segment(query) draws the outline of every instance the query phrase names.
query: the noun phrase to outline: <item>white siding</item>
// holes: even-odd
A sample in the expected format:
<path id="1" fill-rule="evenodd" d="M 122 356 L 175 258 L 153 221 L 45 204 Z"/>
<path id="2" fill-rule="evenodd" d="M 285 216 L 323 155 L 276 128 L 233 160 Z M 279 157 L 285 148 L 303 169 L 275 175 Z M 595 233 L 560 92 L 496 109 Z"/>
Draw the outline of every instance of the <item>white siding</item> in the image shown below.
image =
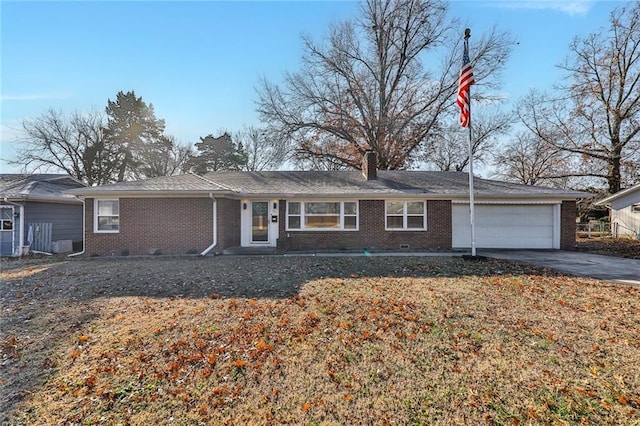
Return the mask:
<path id="1" fill-rule="evenodd" d="M 614 236 L 634 236 L 640 234 L 640 212 L 634 212 L 631 205 L 627 207 L 618 210 L 612 209 L 611 212 L 611 225 Z"/>

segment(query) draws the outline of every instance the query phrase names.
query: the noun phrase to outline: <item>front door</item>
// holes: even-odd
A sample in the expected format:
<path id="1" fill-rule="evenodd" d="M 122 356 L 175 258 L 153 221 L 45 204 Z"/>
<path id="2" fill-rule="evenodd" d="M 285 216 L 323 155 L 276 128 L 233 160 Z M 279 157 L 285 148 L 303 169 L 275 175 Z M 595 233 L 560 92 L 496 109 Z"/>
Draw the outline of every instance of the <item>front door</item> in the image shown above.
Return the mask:
<path id="1" fill-rule="evenodd" d="M 14 254 L 14 233 L 15 229 L 14 215 L 14 211 L 13 207 L 3 206 L 0 209 L 0 256 L 9 256 Z"/>
<path id="2" fill-rule="evenodd" d="M 251 204 L 251 213 L 252 217 L 251 222 L 252 223 L 251 230 L 251 239 L 252 243 L 259 243 L 269 244 L 269 202 L 265 201 L 253 201 Z"/>

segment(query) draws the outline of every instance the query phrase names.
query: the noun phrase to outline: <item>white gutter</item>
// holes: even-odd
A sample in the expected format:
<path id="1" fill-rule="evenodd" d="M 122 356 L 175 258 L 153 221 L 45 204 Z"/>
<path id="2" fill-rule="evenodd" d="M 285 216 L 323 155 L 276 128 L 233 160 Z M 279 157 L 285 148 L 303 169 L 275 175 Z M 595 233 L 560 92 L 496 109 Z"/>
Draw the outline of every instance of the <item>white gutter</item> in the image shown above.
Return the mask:
<path id="1" fill-rule="evenodd" d="M 212 193 L 209 193 L 209 198 L 211 198 L 213 202 L 213 243 L 202 252 L 201 251 L 200 256 L 205 256 L 213 249 L 217 246 L 217 201 L 214 197 Z"/>
<path id="2" fill-rule="evenodd" d="M 83 237 L 83 247 L 81 252 L 73 253 L 72 253 L 66 256 L 69 257 L 73 257 L 77 256 L 82 255 L 85 253 L 86 247 L 86 240 L 85 236 L 86 232 L 86 218 L 85 201 L 86 200 L 82 199 L 83 223 L 82 233 Z"/>

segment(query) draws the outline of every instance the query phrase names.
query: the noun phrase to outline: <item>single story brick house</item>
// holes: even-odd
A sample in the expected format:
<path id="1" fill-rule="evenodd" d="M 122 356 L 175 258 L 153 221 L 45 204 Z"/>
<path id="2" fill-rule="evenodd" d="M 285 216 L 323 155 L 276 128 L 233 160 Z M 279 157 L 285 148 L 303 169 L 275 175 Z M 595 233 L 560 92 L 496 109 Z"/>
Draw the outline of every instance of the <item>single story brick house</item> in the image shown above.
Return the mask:
<path id="1" fill-rule="evenodd" d="M 635 185 L 620 191 L 594 204 L 599 205 L 607 206 L 610 210 L 611 232 L 614 237 L 628 237 L 640 239 L 640 184 Z"/>
<path id="2" fill-rule="evenodd" d="M 405 171 L 376 171 L 374 157 L 361 171 L 273 171 L 265 172 L 219 171 L 201 175 L 189 174 L 75 189 L 69 192 L 83 199 L 85 207 L 85 255 L 96 256 L 151 254 L 219 253 L 226 249 L 241 247 L 269 247 L 282 252 L 318 250 L 446 250 L 470 247 L 468 174 L 463 172 Z M 475 178 L 476 244 L 477 248 L 524 248 L 573 249 L 575 244 L 576 199 L 590 196 L 585 193 L 549 188 L 515 184 Z"/>
<path id="3" fill-rule="evenodd" d="M 65 191 L 76 188 L 86 187 L 84 183 L 66 174 L 0 174 L 0 256 L 15 256 L 23 254 L 28 250 L 34 250 L 46 252 L 57 251 L 71 251 L 74 242 L 80 245 L 83 239 L 83 206 L 81 200 Z M 64 240 L 66 249 L 62 248 Z"/>

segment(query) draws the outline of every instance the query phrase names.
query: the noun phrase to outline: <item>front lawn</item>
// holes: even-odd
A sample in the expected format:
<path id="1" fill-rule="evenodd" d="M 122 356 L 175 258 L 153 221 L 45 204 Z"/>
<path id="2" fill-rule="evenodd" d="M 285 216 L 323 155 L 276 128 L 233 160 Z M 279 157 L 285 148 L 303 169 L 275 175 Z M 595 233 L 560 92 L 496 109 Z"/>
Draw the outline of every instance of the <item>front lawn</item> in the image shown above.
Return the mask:
<path id="1" fill-rule="evenodd" d="M 242 257 L 85 260 L 2 264 L 2 318 L 0 411 L 9 424 L 482 424 L 640 424 L 640 289 L 586 279 L 561 276 L 542 269 L 495 261 L 466 261 L 459 258 L 339 258 L 275 257 Z"/>
<path id="2" fill-rule="evenodd" d="M 640 259 L 640 240 L 629 238 L 578 238 L 576 241 L 576 249 L 580 251 L 597 254 L 636 259 Z"/>

